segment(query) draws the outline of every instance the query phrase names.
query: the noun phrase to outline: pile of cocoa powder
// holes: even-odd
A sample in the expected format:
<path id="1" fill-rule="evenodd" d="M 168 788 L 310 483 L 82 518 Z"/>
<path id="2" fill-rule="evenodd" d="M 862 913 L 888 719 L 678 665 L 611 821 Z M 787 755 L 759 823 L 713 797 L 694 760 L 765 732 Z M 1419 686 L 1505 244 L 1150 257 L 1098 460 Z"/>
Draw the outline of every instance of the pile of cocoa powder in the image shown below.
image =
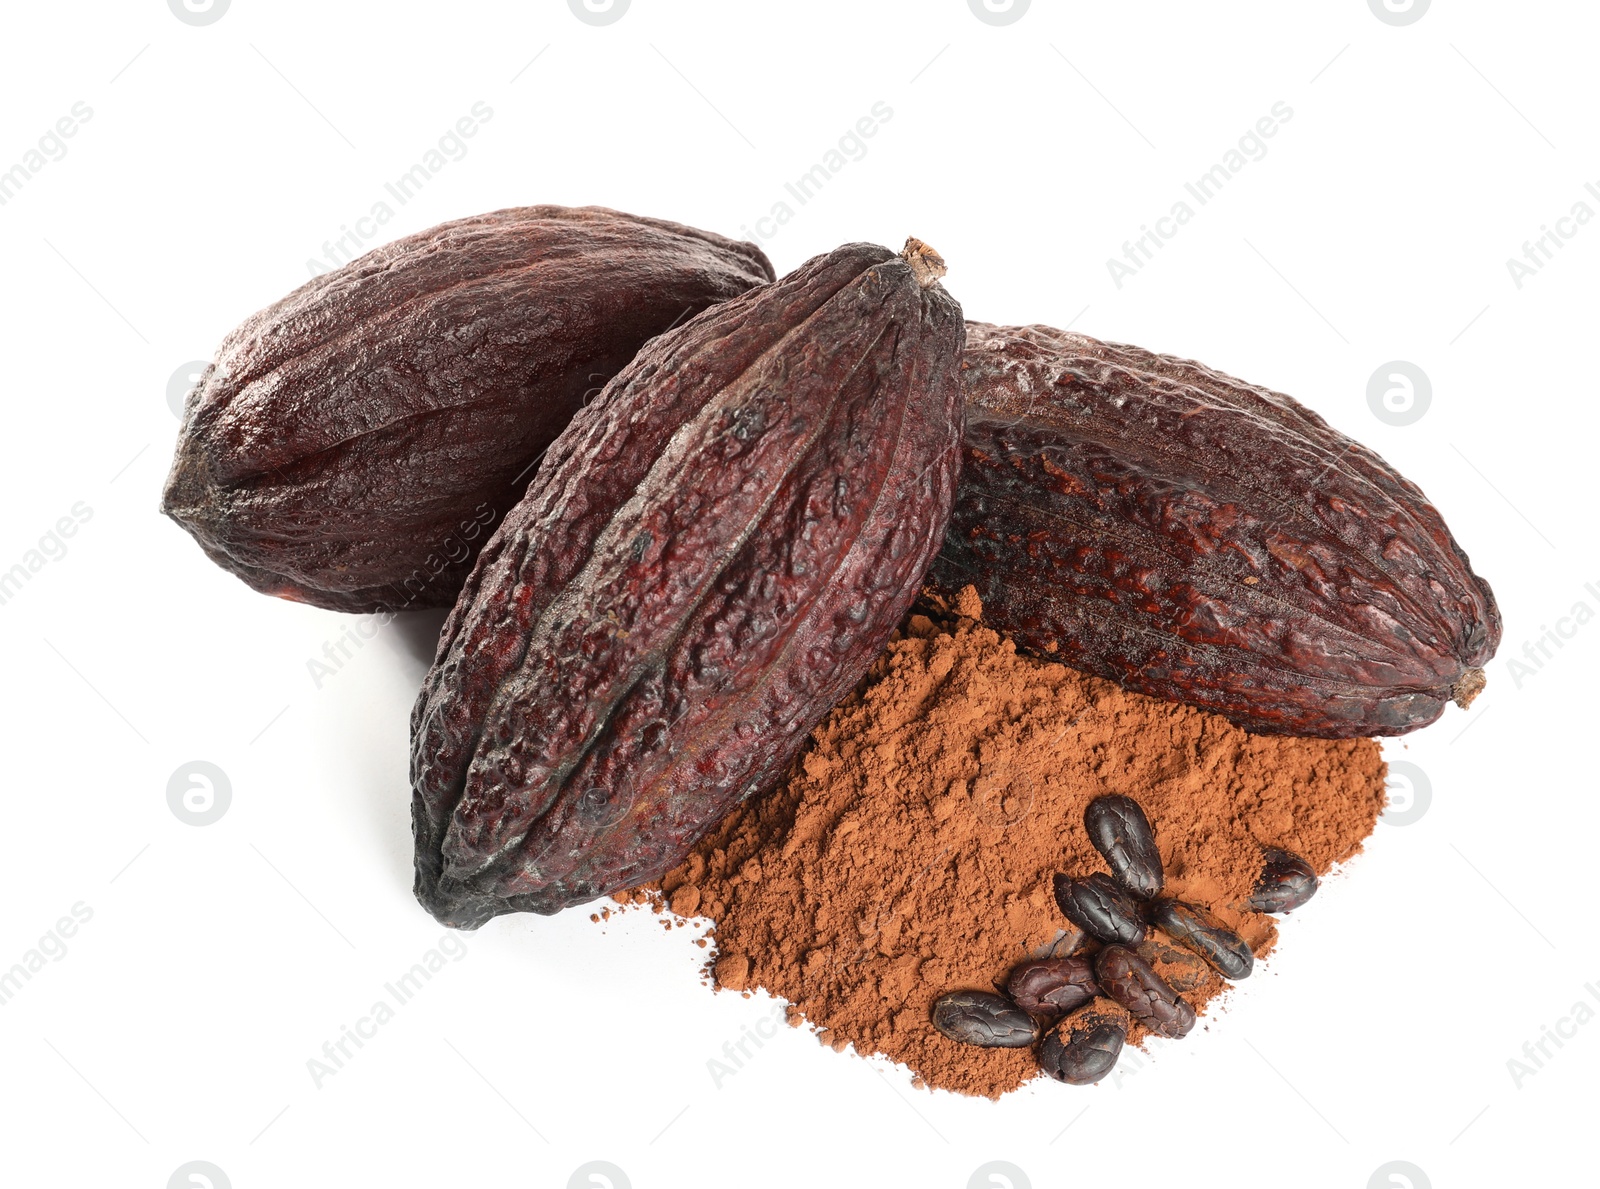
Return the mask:
<path id="1" fill-rule="evenodd" d="M 1166 894 L 1208 907 L 1264 956 L 1277 940 L 1274 918 L 1236 909 L 1260 873 L 1262 844 L 1302 854 L 1321 873 L 1358 852 L 1384 805 L 1384 762 L 1372 740 L 1332 741 L 1250 735 L 1214 715 L 1138 695 L 1056 664 L 1029 659 L 982 623 L 976 594 L 968 587 L 945 623 L 914 614 L 857 690 L 819 726 L 782 787 L 743 804 L 658 884 L 616 898 L 714 922 L 716 983 L 731 990 L 764 988 L 790 1004 L 790 1022 L 818 1025 L 826 1042 L 902 1061 L 924 1084 L 968 1094 L 996 1097 L 1039 1075 L 1032 1050 L 974 1048 L 945 1039 L 928 1022 L 931 1001 L 950 989 L 994 989 L 1016 964 L 1049 951 L 1066 924 L 1052 898 L 1051 877 L 1107 870 L 1083 827 L 1083 809 L 1097 795 L 1120 792 L 1138 800 L 1154 826 L 1166 873 Z M 1200 1013 L 1225 985 L 1214 976 L 1185 995 Z"/>

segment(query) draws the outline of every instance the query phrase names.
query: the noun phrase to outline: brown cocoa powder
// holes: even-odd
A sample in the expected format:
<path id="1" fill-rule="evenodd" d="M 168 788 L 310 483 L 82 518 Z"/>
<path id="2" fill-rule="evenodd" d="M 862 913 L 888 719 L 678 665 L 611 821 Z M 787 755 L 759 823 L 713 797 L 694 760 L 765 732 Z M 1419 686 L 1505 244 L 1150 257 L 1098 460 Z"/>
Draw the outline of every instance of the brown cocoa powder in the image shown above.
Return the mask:
<path id="1" fill-rule="evenodd" d="M 764 988 L 789 1003 L 790 1023 L 811 1022 L 831 1047 L 885 1055 L 909 1067 L 919 1084 L 995 1097 L 1039 1075 L 1032 1050 L 979 1049 L 949 1041 L 931 1027 L 928 1008 L 937 995 L 955 989 L 1002 989 L 1012 967 L 1061 943 L 1068 925 L 1051 899 L 1051 876 L 1106 871 L 1083 826 L 1083 808 L 1097 795 L 1115 792 L 1135 797 L 1154 825 L 1166 873 L 1166 894 L 1207 906 L 1264 956 L 1277 940 L 1274 918 L 1237 908 L 1260 874 L 1262 844 L 1295 851 L 1322 873 L 1358 852 L 1384 804 L 1384 762 L 1372 740 L 1334 741 L 1250 735 L 1212 714 L 1123 691 L 1110 682 L 1018 655 L 1012 644 L 981 624 L 977 595 L 968 588 L 946 624 L 913 615 L 854 694 L 820 725 L 783 786 L 741 805 L 659 884 L 617 898 L 712 919 L 716 944 L 714 981 L 730 991 Z M 1226 984 L 1210 973 L 1184 994 L 1201 1014 Z"/>

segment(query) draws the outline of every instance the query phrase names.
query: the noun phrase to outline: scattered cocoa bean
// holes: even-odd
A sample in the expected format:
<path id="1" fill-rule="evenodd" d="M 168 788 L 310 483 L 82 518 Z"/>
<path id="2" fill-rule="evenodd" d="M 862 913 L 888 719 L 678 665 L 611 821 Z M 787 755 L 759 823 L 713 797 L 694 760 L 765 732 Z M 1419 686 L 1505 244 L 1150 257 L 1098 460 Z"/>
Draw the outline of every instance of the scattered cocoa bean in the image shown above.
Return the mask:
<path id="1" fill-rule="evenodd" d="M 1046 1037 L 1039 1049 L 1038 1059 L 1041 1069 L 1052 1078 L 1072 1085 L 1088 1085 L 1099 1081 L 1114 1067 L 1126 1038 L 1125 1026 L 1117 1014 L 1091 1006 L 1086 1006 L 1066 1019 Z"/>
<path id="2" fill-rule="evenodd" d="M 1067 918 L 1097 940 L 1108 943 L 1133 944 L 1146 937 L 1146 928 L 1140 917 L 1138 901 L 1107 875 L 1099 872 L 1084 879 L 1075 879 L 1059 873 L 1054 876 L 1054 893 L 1058 906 Z"/>
<path id="3" fill-rule="evenodd" d="M 1097 980 L 1105 994 L 1128 1010 L 1130 1014 L 1152 1032 L 1165 1037 L 1177 1038 L 1186 1035 L 1195 1023 L 1195 1012 L 1136 952 L 1121 945 L 1109 945 L 1099 954 L 1096 967 Z"/>
<path id="4" fill-rule="evenodd" d="M 1018 967 L 1012 972 L 1007 989 L 1016 1005 L 1037 1016 L 1049 1018 L 1068 1014 L 1100 995 L 1100 989 L 1095 981 L 1092 962 L 1085 958 L 1060 958 L 1029 962 Z"/>
<path id="5" fill-rule="evenodd" d="M 1275 848 L 1264 848 L 1263 855 L 1265 862 L 1262 873 L 1245 904 L 1253 911 L 1271 913 L 1287 913 L 1303 905 L 1315 894 L 1319 885 L 1315 871 L 1306 860 L 1290 852 Z"/>
<path id="6" fill-rule="evenodd" d="M 1149 822 L 1141 807 L 1131 798 L 1120 795 L 1105 795 L 1092 800 L 1085 810 L 1084 819 L 1091 843 L 1110 865 L 1112 877 L 1140 898 L 1149 899 L 1159 894 L 1163 885 L 1163 873 L 1160 854 Z"/>
<path id="7" fill-rule="evenodd" d="M 1027 1047 L 1039 1038 L 1040 1025 L 1030 1014 L 1001 995 L 976 991 L 959 991 L 945 994 L 933 1002 L 930 1021 L 940 1033 L 957 1042 L 982 1047 Z"/>
<path id="8" fill-rule="evenodd" d="M 1248 944 L 1205 909 L 1175 900 L 1162 900 L 1150 908 L 1150 922 L 1168 934 L 1181 945 L 1202 957 L 1226 977 L 1236 981 L 1250 975 L 1255 957 Z"/>

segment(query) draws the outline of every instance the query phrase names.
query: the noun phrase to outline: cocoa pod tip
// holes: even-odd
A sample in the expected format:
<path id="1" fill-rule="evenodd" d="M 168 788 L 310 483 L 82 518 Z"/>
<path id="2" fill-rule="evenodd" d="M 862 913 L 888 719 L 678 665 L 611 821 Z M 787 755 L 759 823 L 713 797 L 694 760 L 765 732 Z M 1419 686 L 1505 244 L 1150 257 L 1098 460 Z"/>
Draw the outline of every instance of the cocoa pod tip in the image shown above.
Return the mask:
<path id="1" fill-rule="evenodd" d="M 933 285 L 947 273 L 947 267 L 945 261 L 936 250 L 916 237 L 908 237 L 899 256 L 911 267 L 913 273 L 921 286 L 927 288 Z"/>
<path id="2" fill-rule="evenodd" d="M 1467 670 L 1457 681 L 1452 688 L 1452 699 L 1459 708 L 1467 709 L 1485 687 L 1487 683 L 1485 671 L 1479 666 Z"/>

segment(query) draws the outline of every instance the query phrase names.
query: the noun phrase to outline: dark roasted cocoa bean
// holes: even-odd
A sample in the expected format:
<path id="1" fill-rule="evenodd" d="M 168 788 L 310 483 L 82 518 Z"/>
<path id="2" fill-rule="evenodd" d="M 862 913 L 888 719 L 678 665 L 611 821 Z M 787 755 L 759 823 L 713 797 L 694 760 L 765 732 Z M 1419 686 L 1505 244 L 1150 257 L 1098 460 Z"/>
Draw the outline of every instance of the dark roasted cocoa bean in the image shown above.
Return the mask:
<path id="1" fill-rule="evenodd" d="M 1056 874 L 1053 880 L 1056 903 L 1068 919 L 1097 940 L 1108 943 L 1133 944 L 1144 938 L 1146 932 L 1137 900 L 1106 874 L 1098 873 L 1083 879 L 1074 879 L 1063 874 Z"/>
<path id="2" fill-rule="evenodd" d="M 1100 991 L 1095 981 L 1092 962 L 1085 958 L 1057 958 L 1022 964 L 1011 973 L 1007 988 L 1013 1002 L 1031 1013 L 1046 1018 L 1067 1014 L 1097 997 Z"/>
<path id="3" fill-rule="evenodd" d="M 1037 959 L 1066 958 L 1076 956 L 1096 944 L 1083 930 L 1069 923 L 1069 928 L 1058 930 L 1056 936 L 1049 944 L 1038 947 L 1032 955 Z"/>
<path id="4" fill-rule="evenodd" d="M 1192 952 L 1148 938 L 1134 947 L 1136 953 L 1154 969 L 1176 992 L 1187 992 L 1199 988 L 1209 979 L 1217 976 L 1208 964 Z"/>
<path id="5" fill-rule="evenodd" d="M 866 673 L 910 605 L 941 536 L 959 464 L 961 308 L 930 276 L 932 252 L 913 241 L 901 257 L 875 244 L 849 244 L 654 339 L 570 424 L 481 556 L 446 626 L 413 715 L 412 768 L 417 897 L 443 923 L 468 929 L 510 911 L 552 912 L 664 873 L 740 799 L 760 793 L 783 774 L 813 728 Z"/>
<path id="6" fill-rule="evenodd" d="M 1450 701 L 1465 706 L 1485 683 L 1482 669 L 1501 640 L 1501 618 L 1493 596 L 1424 494 L 1384 461 L 1293 400 L 1184 360 L 1045 327 L 1003 327 L 971 323 L 964 362 L 969 404 L 963 474 L 945 548 L 927 580 L 931 592 L 951 603 L 968 583 L 978 590 L 986 623 L 1013 637 L 1019 649 L 1119 682 L 1127 689 L 1216 712 L 1253 732 L 1343 738 L 1401 734 L 1436 720 Z"/>
<path id="7" fill-rule="evenodd" d="M 1149 965 L 1132 950 L 1120 945 L 1111 945 L 1102 950 L 1097 958 L 1096 971 L 1099 984 L 1106 995 L 1125 1008 L 1137 1020 L 1152 1032 L 1162 1036 L 1175 1038 L 1185 1036 L 1195 1024 L 1195 1011 Z"/>
<path id="8" fill-rule="evenodd" d="M 1162 900 L 1151 906 L 1149 916 L 1151 923 L 1164 931 L 1181 945 L 1202 957 L 1226 977 L 1235 981 L 1248 977 L 1253 967 L 1254 955 L 1248 944 L 1204 908 L 1174 900 Z"/>
<path id="9" fill-rule="evenodd" d="M 1041 1028 L 1032 1015 L 998 994 L 975 991 L 959 991 L 940 996 L 932 1005 L 931 1022 L 940 1033 L 957 1042 L 982 1047 L 1027 1047 L 1038 1039 Z"/>
<path id="10" fill-rule="evenodd" d="M 1091 842 L 1106 860 L 1115 879 L 1135 895 L 1148 900 L 1160 893 L 1163 883 L 1161 857 L 1148 820 L 1141 807 L 1131 798 L 1119 795 L 1106 795 L 1095 798 L 1086 808 L 1084 818 Z"/>
<path id="11" fill-rule="evenodd" d="M 451 607 L 480 549 L 525 489 L 534 465 L 586 399 L 625 365 L 646 341 L 710 305 L 773 279 L 772 267 L 760 248 L 674 223 L 592 207 L 534 206 L 460 219 L 395 241 L 319 277 L 244 322 L 225 339 L 187 405 L 161 509 L 190 532 L 213 561 L 262 592 L 339 611 Z"/>
<path id="12" fill-rule="evenodd" d="M 1059 1026 L 1046 1036 L 1039 1049 L 1038 1058 L 1041 1069 L 1052 1078 L 1073 1085 L 1093 1084 L 1103 1078 L 1115 1065 L 1126 1039 L 1125 1019 L 1120 1012 L 1088 1005 L 1061 1022 Z"/>
<path id="13" fill-rule="evenodd" d="M 1319 884 L 1315 871 L 1306 860 L 1290 852 L 1274 848 L 1263 848 L 1264 866 L 1260 877 L 1245 904 L 1253 911 L 1269 913 L 1287 913 L 1307 902 L 1317 891 Z"/>

